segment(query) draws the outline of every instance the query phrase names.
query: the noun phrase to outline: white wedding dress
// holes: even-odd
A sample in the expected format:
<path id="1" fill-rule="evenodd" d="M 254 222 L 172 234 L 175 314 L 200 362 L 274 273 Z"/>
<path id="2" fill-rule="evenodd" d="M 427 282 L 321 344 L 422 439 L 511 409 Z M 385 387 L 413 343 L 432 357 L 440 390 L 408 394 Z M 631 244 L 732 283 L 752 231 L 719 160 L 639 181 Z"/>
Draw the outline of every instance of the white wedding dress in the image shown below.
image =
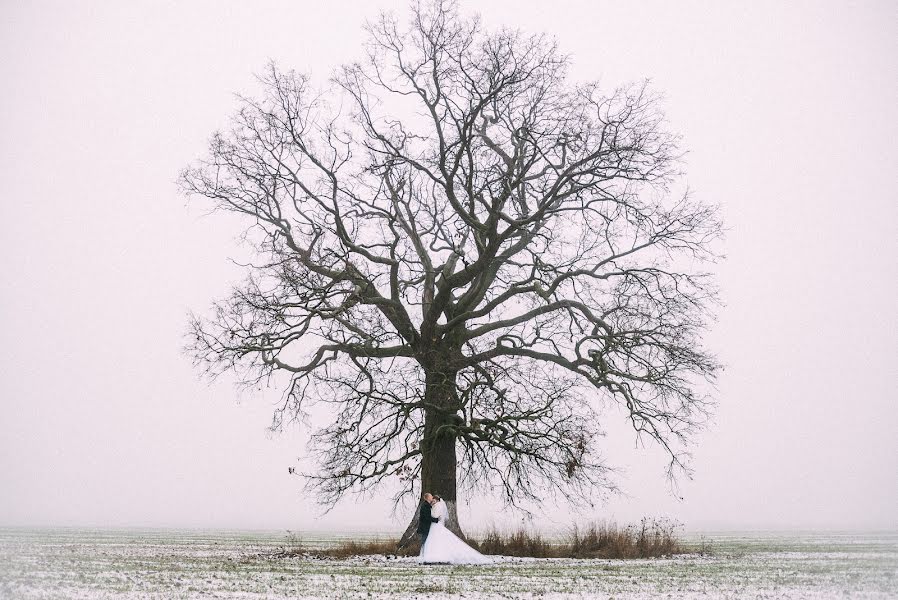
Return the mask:
<path id="1" fill-rule="evenodd" d="M 439 501 L 432 508 L 432 517 L 439 519 L 437 523 L 432 523 L 429 533 L 421 549 L 418 561 L 424 563 L 473 564 L 487 564 L 493 562 L 492 558 L 484 555 L 469 546 L 451 531 L 445 527 L 445 522 L 448 512 L 445 502 Z"/>

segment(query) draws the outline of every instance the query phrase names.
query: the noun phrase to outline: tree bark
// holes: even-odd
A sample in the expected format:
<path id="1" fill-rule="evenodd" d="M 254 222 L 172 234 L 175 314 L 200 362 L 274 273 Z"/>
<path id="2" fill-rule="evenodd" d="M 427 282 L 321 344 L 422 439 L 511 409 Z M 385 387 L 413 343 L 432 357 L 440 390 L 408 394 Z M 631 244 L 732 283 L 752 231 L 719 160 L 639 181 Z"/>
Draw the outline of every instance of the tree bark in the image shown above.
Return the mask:
<path id="1" fill-rule="evenodd" d="M 414 538 L 418 526 L 420 505 L 424 493 L 430 493 L 438 496 L 447 504 L 448 514 L 445 526 L 458 536 L 465 538 L 458 521 L 457 508 L 457 463 L 455 426 L 458 420 L 457 411 L 456 372 L 434 371 L 426 374 L 425 403 L 426 401 L 424 431 L 421 443 L 422 456 L 420 497 L 411 520 L 400 541 L 400 547 L 406 547 Z"/>

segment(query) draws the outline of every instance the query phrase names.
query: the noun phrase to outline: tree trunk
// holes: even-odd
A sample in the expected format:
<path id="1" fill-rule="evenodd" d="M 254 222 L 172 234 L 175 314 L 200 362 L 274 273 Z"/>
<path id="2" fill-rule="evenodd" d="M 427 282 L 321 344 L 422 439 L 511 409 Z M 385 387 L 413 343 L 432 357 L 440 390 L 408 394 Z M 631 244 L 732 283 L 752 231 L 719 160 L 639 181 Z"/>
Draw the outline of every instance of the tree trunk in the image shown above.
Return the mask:
<path id="1" fill-rule="evenodd" d="M 418 525 L 420 506 L 424 493 L 429 493 L 439 496 L 447 504 L 448 516 L 445 525 L 458 536 L 464 537 L 458 521 L 457 508 L 457 466 L 455 425 L 458 419 L 457 412 L 456 373 L 436 372 L 428 372 L 426 378 L 425 402 L 429 405 L 425 408 L 425 418 L 424 433 L 421 442 L 422 455 L 420 496 L 410 523 L 400 541 L 400 548 L 405 547 L 414 539 Z"/>

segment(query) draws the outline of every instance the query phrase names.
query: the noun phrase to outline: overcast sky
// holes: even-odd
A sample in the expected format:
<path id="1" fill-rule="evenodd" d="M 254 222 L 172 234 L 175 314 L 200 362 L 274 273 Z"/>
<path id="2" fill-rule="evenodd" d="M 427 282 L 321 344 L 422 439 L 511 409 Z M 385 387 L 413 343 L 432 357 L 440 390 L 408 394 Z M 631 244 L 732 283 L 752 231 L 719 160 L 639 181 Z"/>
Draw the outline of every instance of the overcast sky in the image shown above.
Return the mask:
<path id="1" fill-rule="evenodd" d="M 227 258 L 239 255 L 234 224 L 178 197 L 174 183 L 180 169 L 203 153 L 209 135 L 225 123 L 237 104 L 233 93 L 254 91 L 254 77 L 270 58 L 324 80 L 335 66 L 359 56 L 363 21 L 383 8 L 405 11 L 406 2 L 38 2 L 25 0 L 0 3 L 0 241 L 0 370 L 0 524 L 398 529 L 410 515 L 391 516 L 388 501 L 345 502 L 324 517 L 287 470 L 304 450 L 304 433 L 294 428 L 274 437 L 266 432 L 277 390 L 240 394 L 225 380 L 209 386 L 181 352 L 188 308 L 202 312 L 242 276 Z M 891 2 L 554 2 L 468 0 L 462 10 L 480 10 L 486 26 L 508 25 L 553 34 L 574 60 L 573 77 L 615 84 L 649 77 L 662 93 L 671 127 L 684 135 L 689 184 L 698 198 L 721 203 L 729 232 L 718 278 L 726 305 L 707 341 L 728 367 L 720 379 L 716 420 L 694 446 L 694 480 L 681 482 L 677 500 L 663 481 L 663 456 L 655 449 L 636 449 L 619 413 L 608 413 L 606 455 L 626 471 L 619 482 L 629 495 L 572 514 L 552 507 L 540 521 L 561 526 L 575 518 L 670 516 L 693 530 L 720 528 L 898 528 L 898 319 L 898 30 L 898 4 Z M 461 498 L 463 525 L 514 521 L 497 503 L 473 505 Z"/>

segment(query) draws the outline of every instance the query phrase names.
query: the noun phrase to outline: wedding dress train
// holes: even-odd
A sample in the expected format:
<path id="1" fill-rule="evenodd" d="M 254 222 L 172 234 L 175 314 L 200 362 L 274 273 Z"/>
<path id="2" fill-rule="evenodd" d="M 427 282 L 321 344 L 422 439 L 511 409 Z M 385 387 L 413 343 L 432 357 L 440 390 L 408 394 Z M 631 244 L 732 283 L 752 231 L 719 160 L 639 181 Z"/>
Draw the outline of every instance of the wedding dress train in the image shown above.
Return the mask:
<path id="1" fill-rule="evenodd" d="M 484 555 L 469 546 L 445 526 L 445 521 L 448 511 L 445 502 L 439 501 L 434 505 L 431 513 L 434 518 L 439 518 L 438 522 L 432 524 L 428 535 L 422 547 L 418 560 L 423 563 L 474 564 L 487 564 L 493 562 L 492 558 Z"/>

